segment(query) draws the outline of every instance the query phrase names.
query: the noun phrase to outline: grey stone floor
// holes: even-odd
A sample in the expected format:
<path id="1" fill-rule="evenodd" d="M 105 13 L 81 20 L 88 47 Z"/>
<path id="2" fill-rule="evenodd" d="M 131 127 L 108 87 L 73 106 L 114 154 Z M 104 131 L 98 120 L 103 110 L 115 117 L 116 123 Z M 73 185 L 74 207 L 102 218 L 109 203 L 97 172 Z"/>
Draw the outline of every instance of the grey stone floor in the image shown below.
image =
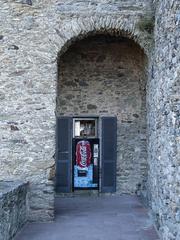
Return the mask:
<path id="1" fill-rule="evenodd" d="M 14 240 L 157 240 L 159 239 L 145 208 L 142 205 L 136 196 L 128 196 L 124 195 L 122 196 L 114 196 L 92 197 L 82 196 L 84 197 L 60 198 L 61 197 L 56 198 L 56 220 L 52 223 L 35 223 L 27 224 Z"/>

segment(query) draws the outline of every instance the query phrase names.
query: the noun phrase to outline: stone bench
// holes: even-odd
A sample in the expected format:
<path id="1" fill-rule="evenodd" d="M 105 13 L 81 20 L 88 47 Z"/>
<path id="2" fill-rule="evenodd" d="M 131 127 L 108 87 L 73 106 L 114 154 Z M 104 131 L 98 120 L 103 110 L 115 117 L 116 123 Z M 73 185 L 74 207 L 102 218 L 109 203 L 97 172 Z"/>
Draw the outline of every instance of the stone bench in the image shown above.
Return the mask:
<path id="1" fill-rule="evenodd" d="M 27 199 L 28 185 L 29 184 L 18 181 L 0 181 L 0 240 L 8 240 L 12 239 L 15 235 L 22 227 L 27 221 Z"/>

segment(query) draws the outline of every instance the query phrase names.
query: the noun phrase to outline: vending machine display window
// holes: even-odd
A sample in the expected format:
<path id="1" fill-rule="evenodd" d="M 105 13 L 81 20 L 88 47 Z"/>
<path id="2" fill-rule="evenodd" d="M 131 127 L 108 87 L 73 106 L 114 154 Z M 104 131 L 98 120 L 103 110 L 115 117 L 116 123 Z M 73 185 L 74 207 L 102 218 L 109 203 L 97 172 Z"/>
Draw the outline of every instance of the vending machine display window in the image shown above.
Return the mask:
<path id="1" fill-rule="evenodd" d="M 73 121 L 73 141 L 72 145 L 73 173 L 73 188 L 74 190 L 79 189 L 98 189 L 99 185 L 99 178 L 98 180 L 99 172 L 99 140 L 97 134 L 98 134 L 97 129 L 98 125 L 97 124 L 97 119 L 95 118 L 74 118 Z"/>
<path id="2" fill-rule="evenodd" d="M 74 134 L 73 132 L 74 138 L 96 138 L 97 136 L 97 119 L 88 118 L 84 119 L 81 119 L 77 118 L 79 119 L 74 119 Z"/>

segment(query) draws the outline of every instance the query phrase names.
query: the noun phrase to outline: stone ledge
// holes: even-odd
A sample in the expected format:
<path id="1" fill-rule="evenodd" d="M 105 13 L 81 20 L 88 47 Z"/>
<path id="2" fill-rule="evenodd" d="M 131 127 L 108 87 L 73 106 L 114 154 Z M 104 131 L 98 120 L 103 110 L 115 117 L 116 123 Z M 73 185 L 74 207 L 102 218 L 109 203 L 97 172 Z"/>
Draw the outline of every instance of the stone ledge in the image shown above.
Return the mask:
<path id="1" fill-rule="evenodd" d="M 8 240 L 13 238 L 15 235 L 22 227 L 27 221 L 27 199 L 28 187 L 28 183 L 24 183 L 20 181 L 0 181 L 0 239 L 4 240 Z"/>

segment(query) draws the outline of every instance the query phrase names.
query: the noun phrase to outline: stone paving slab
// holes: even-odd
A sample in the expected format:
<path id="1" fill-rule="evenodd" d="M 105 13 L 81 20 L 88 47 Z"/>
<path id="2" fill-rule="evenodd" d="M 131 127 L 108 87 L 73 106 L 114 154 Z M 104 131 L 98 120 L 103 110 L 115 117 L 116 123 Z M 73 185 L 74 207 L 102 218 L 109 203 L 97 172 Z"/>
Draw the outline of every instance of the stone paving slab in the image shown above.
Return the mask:
<path id="1" fill-rule="evenodd" d="M 125 195 L 121 196 L 113 196 L 89 197 L 85 196 L 81 197 L 70 197 L 72 198 L 64 197 L 56 197 L 56 218 L 54 223 L 30 223 L 24 227 L 24 228 L 18 235 L 15 240 L 84 240 L 148 240 L 159 240 L 158 236 L 149 217 L 146 209 L 142 205 L 136 196 L 128 196 Z"/>

